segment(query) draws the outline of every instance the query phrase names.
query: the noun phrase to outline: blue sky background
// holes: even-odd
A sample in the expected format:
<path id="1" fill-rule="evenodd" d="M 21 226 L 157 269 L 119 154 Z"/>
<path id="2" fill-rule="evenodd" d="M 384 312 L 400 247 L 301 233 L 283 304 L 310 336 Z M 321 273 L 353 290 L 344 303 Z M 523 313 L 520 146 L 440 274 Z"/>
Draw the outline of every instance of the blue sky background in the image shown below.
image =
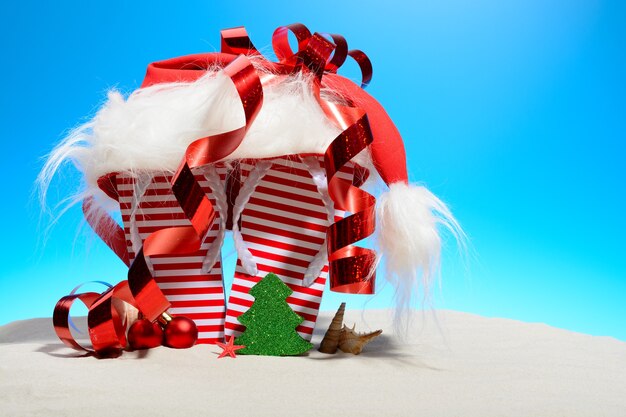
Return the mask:
<path id="1" fill-rule="evenodd" d="M 183 54 L 218 50 L 220 29 L 244 24 L 258 47 L 268 46 L 274 27 L 300 21 L 315 31 L 342 33 L 352 47 L 363 49 L 374 62 L 374 78 L 369 91 L 384 105 L 404 136 L 412 181 L 422 181 L 449 204 L 471 238 L 472 254 L 466 270 L 452 244 L 445 254 L 441 288 L 436 297 L 436 307 L 538 322 L 596 335 L 610 335 L 626 341 L 626 229 L 625 208 L 626 150 L 626 3 L 620 1 L 524 0 L 431 1 L 339 2 L 179 2 L 154 1 L 148 2 L 9 2 L 0 6 L 0 30 L 2 38 L 1 161 L 4 168 L 2 263 L 0 275 L 0 324 L 20 319 L 50 315 L 55 302 L 80 282 L 95 279 L 117 282 L 125 277 L 125 267 L 98 240 L 79 230 L 81 215 L 79 207 L 71 210 L 42 238 L 50 218 L 40 219 L 40 207 L 32 198 L 33 184 L 44 156 L 67 130 L 94 113 L 108 89 L 114 86 L 128 92 L 138 87 L 149 62 Z M 388 288 L 369 301 L 364 297 L 328 296 L 324 302 L 328 309 L 346 297 L 352 306 L 382 307 L 391 304 Z M 49 202 L 52 206 L 79 184 L 79 177 L 70 166 L 56 182 Z M 355 67 L 346 66 L 347 75 L 356 75 Z"/>

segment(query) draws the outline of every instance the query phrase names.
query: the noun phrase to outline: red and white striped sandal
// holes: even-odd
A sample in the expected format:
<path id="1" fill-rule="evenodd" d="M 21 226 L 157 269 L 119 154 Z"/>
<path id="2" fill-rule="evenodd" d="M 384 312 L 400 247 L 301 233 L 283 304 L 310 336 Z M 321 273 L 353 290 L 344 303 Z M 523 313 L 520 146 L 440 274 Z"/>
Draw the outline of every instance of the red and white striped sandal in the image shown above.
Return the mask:
<path id="1" fill-rule="evenodd" d="M 335 210 L 326 190 L 326 178 L 323 168 L 323 156 L 286 156 L 264 160 L 243 160 L 240 165 L 242 182 L 233 210 L 233 235 L 238 254 L 238 258 L 226 314 L 225 333 L 227 337 L 239 335 L 245 328 L 236 319 L 253 304 L 254 298 L 248 294 L 249 289 L 271 272 L 279 276 L 294 292 L 287 300 L 291 308 L 305 320 L 296 330 L 305 339 L 310 342 L 328 276 L 328 266 L 325 240 L 327 228 L 331 223 L 343 217 L 345 213 Z M 354 175 L 353 165 L 349 165 L 338 174 L 351 181 Z"/>
<path id="2" fill-rule="evenodd" d="M 217 215 L 213 225 L 205 237 L 199 251 L 183 256 L 154 256 L 146 260 L 156 282 L 172 306 L 168 312 L 173 316 L 181 315 L 194 320 L 198 329 L 198 343 L 208 344 L 223 340 L 224 333 L 225 301 L 221 263 L 221 247 L 225 228 L 223 216 L 227 206 L 223 187 L 226 169 L 219 166 L 210 166 L 194 171 L 195 177 L 216 209 Z M 129 256 L 131 263 L 147 237 L 155 231 L 169 227 L 190 225 L 171 189 L 171 176 L 143 174 L 138 175 L 122 174 L 117 176 L 117 189 Z"/>

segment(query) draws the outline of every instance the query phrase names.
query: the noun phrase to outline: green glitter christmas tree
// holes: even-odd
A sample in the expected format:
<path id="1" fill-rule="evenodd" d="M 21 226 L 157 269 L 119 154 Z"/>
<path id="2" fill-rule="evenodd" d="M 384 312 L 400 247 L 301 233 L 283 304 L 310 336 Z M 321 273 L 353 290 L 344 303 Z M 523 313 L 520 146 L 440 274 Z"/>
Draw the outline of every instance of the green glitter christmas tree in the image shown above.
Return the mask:
<path id="1" fill-rule="evenodd" d="M 299 355 L 311 349 L 313 345 L 305 340 L 294 329 L 305 320 L 291 309 L 286 300 L 293 292 L 277 275 L 270 273 L 249 290 L 249 294 L 255 298 L 255 302 L 248 311 L 239 316 L 238 321 L 247 328 L 235 341 L 236 344 L 246 346 L 237 353 L 244 354 L 279 356 Z"/>

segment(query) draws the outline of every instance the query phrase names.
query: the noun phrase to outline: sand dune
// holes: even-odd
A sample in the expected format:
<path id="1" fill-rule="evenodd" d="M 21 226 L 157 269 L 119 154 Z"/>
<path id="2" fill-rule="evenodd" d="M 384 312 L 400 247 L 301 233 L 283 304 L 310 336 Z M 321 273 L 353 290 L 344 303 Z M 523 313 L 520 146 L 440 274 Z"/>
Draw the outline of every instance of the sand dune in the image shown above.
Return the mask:
<path id="1" fill-rule="evenodd" d="M 250 356 L 216 359 L 221 348 L 205 345 L 182 351 L 160 348 L 145 352 L 125 353 L 122 358 L 103 360 L 87 357 L 63 346 L 53 333 L 50 319 L 36 319 L 16 322 L 0 327 L 0 416 L 257 416 L 478 416 L 482 417 L 497 416 L 626 416 L 626 343 L 607 337 L 595 337 L 540 325 L 447 311 L 437 312 L 439 326 L 428 316 L 417 315 L 407 342 L 401 342 L 394 338 L 389 311 L 346 312 L 346 324 L 357 323 L 357 330 L 384 329 L 383 336 L 371 343 L 359 357 L 347 354 L 325 355 L 313 350 L 308 356 L 283 358 Z M 323 313 L 313 342 L 317 345 L 333 313 Z"/>

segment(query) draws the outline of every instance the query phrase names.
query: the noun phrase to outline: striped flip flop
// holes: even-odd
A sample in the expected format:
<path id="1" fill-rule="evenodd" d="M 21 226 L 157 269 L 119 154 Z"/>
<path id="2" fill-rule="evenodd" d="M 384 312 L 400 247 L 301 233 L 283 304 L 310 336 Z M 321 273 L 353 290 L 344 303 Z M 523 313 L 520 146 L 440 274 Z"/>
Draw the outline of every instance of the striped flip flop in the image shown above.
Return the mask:
<path id="1" fill-rule="evenodd" d="M 225 199 L 214 197 L 222 193 L 226 170 L 222 167 L 205 167 L 194 171 L 196 178 L 216 209 L 217 215 L 212 226 L 198 251 L 184 256 L 154 256 L 148 259 L 148 264 L 158 285 L 171 304 L 169 312 L 172 316 L 182 315 L 194 320 L 198 328 L 198 343 L 213 343 L 223 340 L 224 332 L 225 305 L 220 252 L 224 229 L 220 212 L 224 209 L 219 200 L 226 204 Z M 158 230 L 173 226 L 186 226 L 190 225 L 172 192 L 170 184 L 171 177 L 167 175 L 140 174 L 136 175 L 120 174 L 117 178 L 117 187 L 124 230 L 131 263 L 148 235 Z"/>
<path id="2" fill-rule="evenodd" d="M 303 338 L 310 342 L 328 276 L 328 266 L 325 241 L 326 231 L 330 223 L 343 217 L 345 213 L 334 210 L 332 201 L 328 198 L 322 156 L 301 157 L 292 155 L 264 160 L 244 160 L 240 163 L 242 184 L 233 209 L 233 225 L 237 228 L 236 220 L 240 218 L 240 238 L 237 231 L 233 229 L 238 258 L 235 273 L 227 307 L 225 329 L 226 337 L 237 336 L 245 329 L 236 318 L 249 309 L 255 299 L 248 293 L 250 288 L 271 272 L 279 276 L 294 292 L 287 300 L 291 308 L 305 320 L 296 329 Z M 338 174 L 352 182 L 354 175 L 354 165 L 348 165 Z"/>

